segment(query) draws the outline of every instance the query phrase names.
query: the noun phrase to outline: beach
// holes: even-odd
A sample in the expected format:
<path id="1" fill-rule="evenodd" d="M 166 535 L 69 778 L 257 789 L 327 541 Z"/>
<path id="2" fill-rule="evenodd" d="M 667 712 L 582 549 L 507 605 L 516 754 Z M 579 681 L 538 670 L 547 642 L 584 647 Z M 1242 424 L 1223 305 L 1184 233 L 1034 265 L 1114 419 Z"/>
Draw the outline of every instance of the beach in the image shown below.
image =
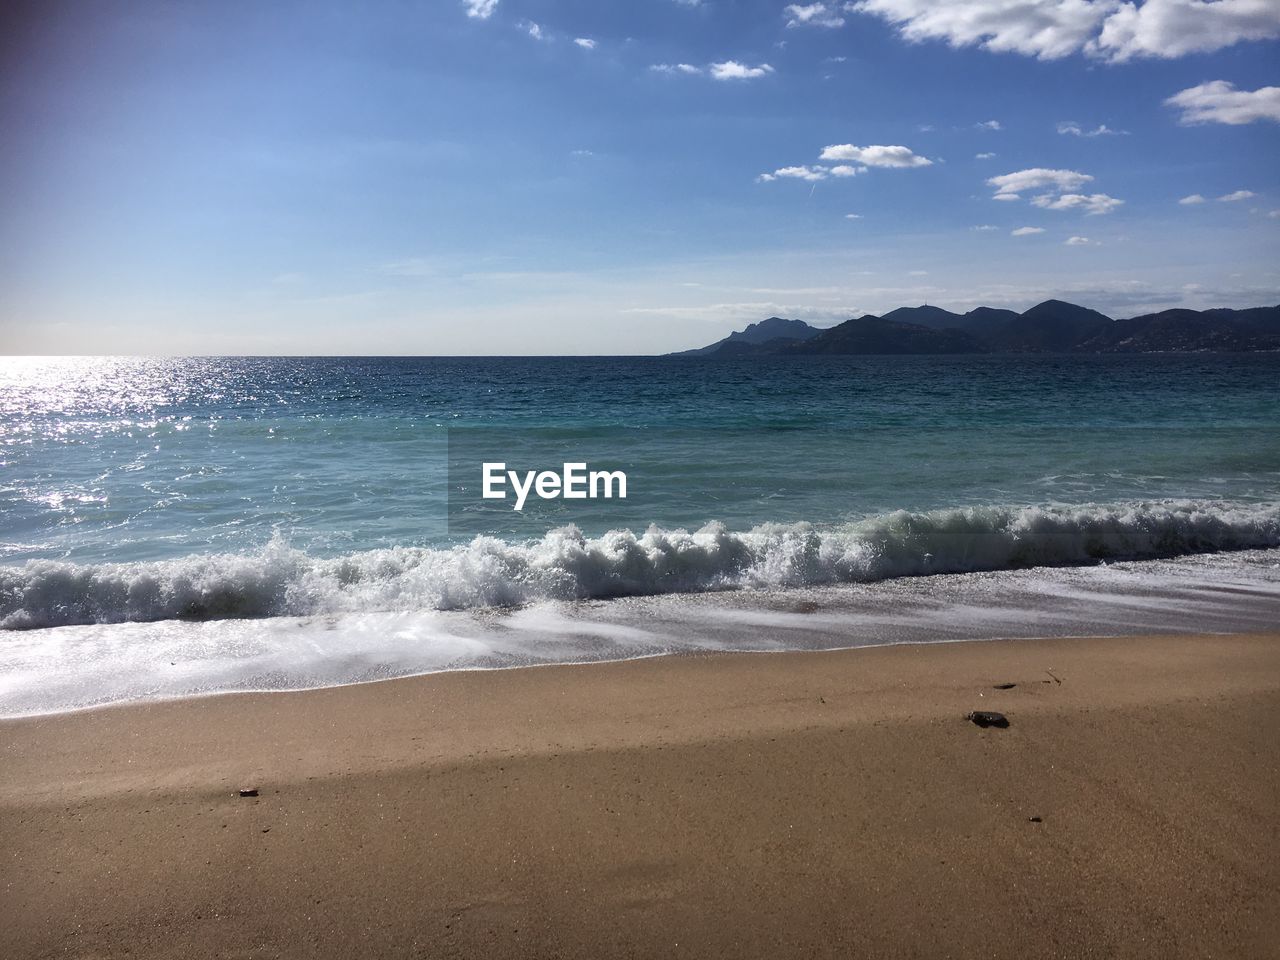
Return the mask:
<path id="1" fill-rule="evenodd" d="M 1280 844 L 1275 813 L 1280 789 L 1280 633 L 926 643 L 836 651 L 668 656 L 623 662 L 448 673 L 292 693 L 236 694 L 126 705 L 0 722 L 0 857 L 4 903 L 0 953 L 7 957 L 858 957 L 1271 957 L 1280 934 Z M 965 718 L 969 710 L 1003 711 L 1010 727 L 981 729 Z"/>

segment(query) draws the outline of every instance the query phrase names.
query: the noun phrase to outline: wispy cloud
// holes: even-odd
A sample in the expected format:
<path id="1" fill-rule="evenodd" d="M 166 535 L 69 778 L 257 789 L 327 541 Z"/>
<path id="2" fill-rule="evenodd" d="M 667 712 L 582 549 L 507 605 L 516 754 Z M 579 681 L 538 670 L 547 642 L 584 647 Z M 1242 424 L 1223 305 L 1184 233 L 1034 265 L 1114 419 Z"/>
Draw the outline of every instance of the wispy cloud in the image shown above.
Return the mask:
<path id="1" fill-rule="evenodd" d="M 548 39 L 542 28 L 538 23 L 531 21 L 525 21 L 522 25 L 523 29 L 527 32 L 530 37 L 536 40 L 541 40 Z"/>
<path id="2" fill-rule="evenodd" d="M 996 154 L 993 152 L 983 152 L 975 155 L 975 159 L 981 160 L 992 159 L 996 157 Z"/>
<path id="3" fill-rule="evenodd" d="M 822 150 L 819 159 L 829 161 L 852 161 L 868 167 L 902 168 L 930 166 L 933 162 L 929 159 L 916 154 L 908 147 L 897 145 L 874 145 L 863 147 L 847 144 L 828 145 Z"/>
<path id="4" fill-rule="evenodd" d="M 765 76 L 774 72 L 774 68 L 768 64 L 762 64 L 752 67 L 732 60 L 712 64 L 708 67 L 711 78 L 719 81 L 752 79 Z"/>
<path id="5" fill-rule="evenodd" d="M 703 72 L 701 67 L 685 63 L 669 64 L 664 63 L 651 65 L 649 69 L 654 72 L 669 74 L 678 74 L 697 75 Z"/>
<path id="6" fill-rule="evenodd" d="M 1040 234 L 1046 232 L 1044 227 L 1025 226 L 1011 230 L 1011 236 L 1018 237 Z"/>
<path id="7" fill-rule="evenodd" d="M 498 6 L 499 0 L 463 0 L 463 6 L 468 17 L 478 19 L 488 19 L 493 13 Z"/>
<path id="8" fill-rule="evenodd" d="M 1072 236 L 1065 240 L 1063 245 L 1072 246 L 1093 246 L 1098 245 L 1097 241 L 1081 236 Z"/>
<path id="9" fill-rule="evenodd" d="M 1179 124 L 1188 125 L 1214 123 L 1241 125 L 1261 120 L 1280 121 L 1280 86 L 1263 87 L 1253 91 L 1237 90 L 1231 82 L 1216 80 L 1185 89 L 1165 100 L 1165 104 L 1180 110 Z"/>
<path id="10" fill-rule="evenodd" d="M 974 124 L 977 129 L 991 131 L 999 131 L 1004 128 L 999 120 L 992 119 Z"/>
<path id="11" fill-rule="evenodd" d="M 1053 210 L 1081 210 L 1088 215 L 1097 215 L 1109 213 L 1116 208 L 1123 205 L 1124 201 L 1103 193 L 1087 194 L 1063 194 L 1056 197 L 1047 194 L 1034 197 L 1031 202 L 1037 207 Z"/>
<path id="12" fill-rule="evenodd" d="M 1237 202 L 1253 198 L 1257 195 L 1253 191 L 1241 189 L 1217 198 L 1219 202 Z"/>
<path id="13" fill-rule="evenodd" d="M 1038 168 L 1027 169 L 989 178 L 987 183 L 996 188 L 997 198 L 1009 198 L 1018 199 L 1023 192 L 1036 189 L 1049 188 L 1059 191 L 1067 191 L 1076 189 L 1093 180 L 1094 176 L 1074 171 L 1062 169 Z"/>
<path id="14" fill-rule="evenodd" d="M 752 67 L 735 61 L 713 62 L 706 67 L 685 63 L 664 63 L 654 64 L 649 67 L 650 71 L 672 75 L 680 74 L 689 75 L 706 75 L 713 79 L 720 81 L 745 80 L 766 76 L 775 72 L 773 67 L 767 63 Z"/>
<path id="15" fill-rule="evenodd" d="M 1206 198 L 1199 193 L 1185 196 L 1179 199 L 1178 203 L 1182 205 L 1196 205 L 1206 203 Z"/>
<path id="16" fill-rule="evenodd" d="M 594 39 L 582 37 L 574 38 L 573 43 L 580 47 L 589 50 L 596 49 L 597 43 Z"/>
<path id="17" fill-rule="evenodd" d="M 1032 204 L 1043 209 L 1058 210 L 1080 210 L 1089 215 L 1106 214 L 1123 204 L 1123 201 L 1103 193 L 1087 194 L 1078 193 L 1079 188 L 1095 179 L 1091 175 L 1069 170 L 1041 168 L 1032 168 L 987 179 L 987 183 L 997 189 L 993 199 L 1005 201 L 1019 201 L 1025 191 L 1042 190 L 1030 200 Z"/>
<path id="18" fill-rule="evenodd" d="M 837 5 L 819 2 L 808 4 L 792 4 L 784 7 L 784 13 L 788 18 L 787 27 L 812 26 L 832 29 L 842 27 L 846 21 L 839 15 Z"/>
<path id="19" fill-rule="evenodd" d="M 1174 58 L 1196 52 L 1211 52 L 1245 40 L 1264 40 L 1280 36 L 1280 5 L 1268 0 L 1221 0 L 1215 3 L 1198 0 L 1148 0 L 1140 4 L 1133 2 L 1066 0 L 946 0 L 858 0 L 846 4 L 846 10 L 877 16 L 896 26 L 903 38 L 910 41 L 941 40 L 955 47 L 978 45 L 995 52 L 1014 52 L 1047 60 L 1058 59 L 1078 52 L 1115 63 L 1137 58 Z"/>
<path id="20" fill-rule="evenodd" d="M 1057 123 L 1057 130 L 1059 134 L 1090 138 L 1105 136 L 1127 135 L 1128 131 L 1112 129 L 1105 124 L 1100 124 L 1092 129 L 1086 129 L 1076 122 L 1067 121 Z"/>

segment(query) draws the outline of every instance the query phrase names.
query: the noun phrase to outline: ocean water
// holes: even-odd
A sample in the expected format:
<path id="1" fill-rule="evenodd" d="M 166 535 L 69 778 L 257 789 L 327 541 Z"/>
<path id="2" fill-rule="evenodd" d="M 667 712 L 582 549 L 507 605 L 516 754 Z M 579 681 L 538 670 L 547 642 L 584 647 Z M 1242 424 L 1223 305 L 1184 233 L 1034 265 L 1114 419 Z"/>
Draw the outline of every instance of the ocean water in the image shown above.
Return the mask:
<path id="1" fill-rule="evenodd" d="M 797 358 L 777 363 L 647 358 L 374 359 L 369 358 L 9 359 L 0 361 L 0 711 L 7 695 L 26 705 L 51 669 L 110 655 L 124 665 L 208 626 L 188 655 L 189 692 L 244 687 L 213 679 L 247 633 L 341 629 L 358 638 L 367 625 L 401 617 L 402 640 L 345 647 L 309 674 L 339 680 L 379 675 L 379 663 L 414 669 L 557 659 L 546 631 L 504 641 L 507 658 L 468 645 L 485 623 L 549 605 L 570 621 L 601 599 L 720 595 L 772 597 L 824 587 L 865 591 L 909 576 L 1038 570 L 1252 551 L 1250 582 L 1269 596 L 1271 558 L 1280 544 L 1280 355 Z M 480 463 L 489 459 L 540 471 L 574 460 L 626 471 L 627 499 L 531 501 L 523 511 L 479 497 Z M 126 696 L 102 678 L 55 705 L 64 707 Z M 597 658 L 626 650 L 614 624 L 591 645 Z M 438 615 L 473 625 L 440 633 Z"/>

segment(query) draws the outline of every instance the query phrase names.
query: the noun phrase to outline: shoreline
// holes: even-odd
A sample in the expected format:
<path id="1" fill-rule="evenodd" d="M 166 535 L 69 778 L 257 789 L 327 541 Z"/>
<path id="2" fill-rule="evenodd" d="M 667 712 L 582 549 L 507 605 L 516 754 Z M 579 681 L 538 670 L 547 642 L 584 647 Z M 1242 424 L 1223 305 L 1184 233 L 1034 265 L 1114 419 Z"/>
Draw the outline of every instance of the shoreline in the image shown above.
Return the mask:
<path id="1" fill-rule="evenodd" d="M 0 953 L 17 958 L 59 955 L 204 956 L 793 956 L 1260 956 L 1280 937 L 1280 845 L 1273 817 L 1280 785 L 1280 634 L 1013 640 L 897 645 L 755 657 L 726 652 L 513 670 L 453 672 L 289 693 L 228 694 L 0 721 L 0 859 L 9 923 L 0 934 Z M 981 730 L 963 718 L 973 708 L 1006 712 L 1009 730 Z"/>
<path id="2" fill-rule="evenodd" d="M 905 577 L 866 584 L 745 590 L 534 603 L 512 608 L 447 611 L 337 612 L 324 615 L 198 621 L 176 620 L 77 625 L 7 633 L 0 654 L 0 718 L 33 717 L 123 703 L 151 702 L 224 693 L 307 690 L 458 671 L 634 660 L 681 653 L 822 650 L 988 639 L 1146 635 L 1166 633 L 1244 633 L 1269 629 L 1280 616 L 1280 550 L 1196 555 L 1172 561 L 1141 561 L 1093 566 Z"/>

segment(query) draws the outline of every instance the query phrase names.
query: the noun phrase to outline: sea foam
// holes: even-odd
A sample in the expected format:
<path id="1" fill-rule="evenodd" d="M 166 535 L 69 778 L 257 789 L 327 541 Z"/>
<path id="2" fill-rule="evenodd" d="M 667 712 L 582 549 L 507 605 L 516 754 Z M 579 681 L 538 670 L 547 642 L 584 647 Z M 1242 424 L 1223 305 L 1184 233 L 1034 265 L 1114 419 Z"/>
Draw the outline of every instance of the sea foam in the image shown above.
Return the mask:
<path id="1" fill-rule="evenodd" d="M 621 529 L 590 538 L 573 526 L 552 530 L 539 540 L 516 543 L 486 536 L 451 548 L 399 547 L 318 558 L 275 540 L 257 553 L 200 555 L 165 561 L 93 564 L 38 560 L 0 569 L 0 629 L 23 629 L 84 624 L 507 607 L 542 601 L 867 582 L 905 576 L 1082 564 L 1104 560 L 1169 558 L 1188 554 L 1280 546 L 1280 505 L 1181 500 L 1105 505 L 965 508 L 914 513 L 900 510 L 831 529 L 806 524 L 765 524 L 740 533 L 714 522 L 692 532 L 651 527 L 641 533 Z"/>

